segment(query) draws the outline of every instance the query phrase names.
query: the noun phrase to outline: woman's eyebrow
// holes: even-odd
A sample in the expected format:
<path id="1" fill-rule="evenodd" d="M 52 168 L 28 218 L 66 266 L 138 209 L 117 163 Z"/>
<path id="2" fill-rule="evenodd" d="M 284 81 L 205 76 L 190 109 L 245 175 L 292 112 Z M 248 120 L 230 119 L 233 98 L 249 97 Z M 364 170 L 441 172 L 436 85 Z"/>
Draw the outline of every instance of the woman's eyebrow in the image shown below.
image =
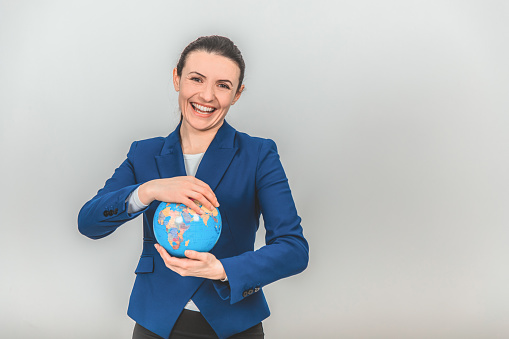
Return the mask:
<path id="1" fill-rule="evenodd" d="M 192 71 L 187 74 L 190 74 L 194 73 L 202 77 L 206 78 L 206 76 L 200 73 L 195 71 Z"/>
<path id="2" fill-rule="evenodd" d="M 230 83 L 231 86 L 233 86 L 233 84 L 230 80 L 224 79 L 226 80 L 218 80 L 218 82 L 226 82 Z"/>
<path id="3" fill-rule="evenodd" d="M 200 73 L 195 71 L 192 71 L 187 74 L 191 74 L 193 73 L 198 75 L 204 78 L 208 78 L 206 76 Z M 227 79 L 222 79 L 224 80 L 218 80 L 218 82 L 227 82 L 231 84 L 233 87 L 233 85 L 232 81 L 231 81 Z"/>

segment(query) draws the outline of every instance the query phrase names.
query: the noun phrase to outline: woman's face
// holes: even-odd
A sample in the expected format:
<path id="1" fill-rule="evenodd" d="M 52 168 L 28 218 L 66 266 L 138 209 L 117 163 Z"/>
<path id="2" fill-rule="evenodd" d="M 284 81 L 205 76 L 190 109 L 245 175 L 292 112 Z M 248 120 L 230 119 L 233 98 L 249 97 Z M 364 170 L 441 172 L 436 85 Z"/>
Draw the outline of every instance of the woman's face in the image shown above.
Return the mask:
<path id="1" fill-rule="evenodd" d="M 228 58 L 216 54 L 212 54 L 204 51 L 194 51 L 187 56 L 181 77 L 178 77 L 176 67 L 173 72 L 173 81 L 175 90 L 179 92 L 178 102 L 183 118 L 182 123 L 185 127 L 200 131 L 206 131 L 212 129 L 218 129 L 222 124 L 229 109 L 239 98 L 244 86 L 237 91 L 239 82 L 240 70 L 236 63 Z"/>

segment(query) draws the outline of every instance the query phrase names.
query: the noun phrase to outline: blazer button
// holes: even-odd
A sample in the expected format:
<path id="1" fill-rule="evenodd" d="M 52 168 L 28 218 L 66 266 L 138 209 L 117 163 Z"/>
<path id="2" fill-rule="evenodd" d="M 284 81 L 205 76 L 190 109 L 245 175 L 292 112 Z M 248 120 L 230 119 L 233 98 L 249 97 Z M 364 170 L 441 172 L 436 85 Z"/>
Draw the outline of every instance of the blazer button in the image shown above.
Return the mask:
<path id="1" fill-rule="evenodd" d="M 254 290 L 253 289 L 249 289 L 248 291 L 248 295 L 250 295 L 254 293 Z"/>
<path id="2" fill-rule="evenodd" d="M 118 212 L 118 208 L 115 208 L 114 212 L 112 213 L 117 214 Z"/>
<path id="3" fill-rule="evenodd" d="M 103 213 L 103 214 L 106 218 L 109 214 L 107 210 L 106 209 Z"/>
<path id="4" fill-rule="evenodd" d="M 244 298 L 248 296 L 248 291 L 244 291 L 242 295 L 243 295 Z"/>
<path id="5" fill-rule="evenodd" d="M 257 287 L 254 289 L 254 292 L 258 292 L 260 289 L 261 288 Z"/>
<path id="6" fill-rule="evenodd" d="M 112 216 L 113 214 L 113 210 L 109 210 L 108 214 L 110 215 L 108 216 Z"/>

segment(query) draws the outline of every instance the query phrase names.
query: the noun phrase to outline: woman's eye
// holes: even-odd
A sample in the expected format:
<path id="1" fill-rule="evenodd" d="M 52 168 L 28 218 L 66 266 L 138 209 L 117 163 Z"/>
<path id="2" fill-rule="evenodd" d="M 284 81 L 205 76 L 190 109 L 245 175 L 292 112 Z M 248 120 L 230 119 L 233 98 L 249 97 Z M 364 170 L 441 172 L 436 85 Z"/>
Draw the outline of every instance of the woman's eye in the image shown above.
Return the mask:
<path id="1" fill-rule="evenodd" d="M 189 79 L 192 81 L 201 82 L 201 79 L 197 77 L 193 77 Z"/>
<path id="2" fill-rule="evenodd" d="M 230 87 L 226 84 L 219 84 L 219 86 L 226 89 L 230 89 Z"/>

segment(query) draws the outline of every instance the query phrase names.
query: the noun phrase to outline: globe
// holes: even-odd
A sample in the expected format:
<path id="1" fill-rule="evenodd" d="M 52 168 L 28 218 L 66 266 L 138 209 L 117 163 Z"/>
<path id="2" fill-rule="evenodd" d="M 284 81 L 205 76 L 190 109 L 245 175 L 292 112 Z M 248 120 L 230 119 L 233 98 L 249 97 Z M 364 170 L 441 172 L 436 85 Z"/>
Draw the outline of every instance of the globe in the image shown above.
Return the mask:
<path id="1" fill-rule="evenodd" d="M 183 258 L 185 250 L 193 250 L 201 252 L 208 252 L 213 248 L 220 236 L 222 227 L 222 223 L 221 216 L 218 210 L 214 207 L 212 211 L 202 206 L 198 201 L 194 201 L 201 209 L 204 213 L 200 215 L 190 208 L 183 204 L 161 202 L 155 212 L 153 222 L 153 228 L 156 239 L 159 244 L 167 250 L 170 255 Z"/>

